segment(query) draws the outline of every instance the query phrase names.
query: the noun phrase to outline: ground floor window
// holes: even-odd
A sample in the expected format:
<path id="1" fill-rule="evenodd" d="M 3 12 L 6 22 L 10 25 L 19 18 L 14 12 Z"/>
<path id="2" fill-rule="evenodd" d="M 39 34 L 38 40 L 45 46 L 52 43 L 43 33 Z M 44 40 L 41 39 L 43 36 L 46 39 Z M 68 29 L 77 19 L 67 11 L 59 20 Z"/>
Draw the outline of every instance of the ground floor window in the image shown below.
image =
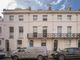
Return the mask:
<path id="1" fill-rule="evenodd" d="M 30 47 L 33 47 L 33 40 L 30 40 L 29 43 Z"/>
<path id="2" fill-rule="evenodd" d="M 78 47 L 80 47 L 80 40 L 78 40 Z"/>
<path id="3" fill-rule="evenodd" d="M 1 44 L 1 39 L 0 41 L 0 46 Z"/>
<path id="4" fill-rule="evenodd" d="M 22 45 L 22 40 L 17 40 L 17 44 L 20 45 Z"/>
<path id="5" fill-rule="evenodd" d="M 41 40 L 41 46 L 46 46 L 46 40 Z"/>

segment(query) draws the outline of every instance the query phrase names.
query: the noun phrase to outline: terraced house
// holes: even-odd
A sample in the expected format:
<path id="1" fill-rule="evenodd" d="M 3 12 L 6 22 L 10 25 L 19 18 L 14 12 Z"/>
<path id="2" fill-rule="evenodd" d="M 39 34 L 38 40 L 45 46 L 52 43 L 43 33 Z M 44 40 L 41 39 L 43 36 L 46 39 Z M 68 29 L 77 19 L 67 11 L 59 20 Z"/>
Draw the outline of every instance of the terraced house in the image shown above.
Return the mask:
<path id="1" fill-rule="evenodd" d="M 1 43 L 0 45 L 4 46 L 4 49 L 7 51 L 11 50 L 15 50 L 20 47 L 35 47 L 46 46 L 49 51 L 54 50 L 65 49 L 63 48 L 70 47 L 80 47 L 80 12 L 79 10 L 75 11 L 70 10 L 70 9 L 58 11 L 53 10 L 52 11 L 50 7 L 48 10 L 31 10 L 31 8 L 27 9 L 23 9 L 17 8 L 15 9 L 4 9 L 3 12 L 4 19 L 1 23 L 0 21 L 0 43 Z M 5 45 L 2 45 L 3 44 Z"/>

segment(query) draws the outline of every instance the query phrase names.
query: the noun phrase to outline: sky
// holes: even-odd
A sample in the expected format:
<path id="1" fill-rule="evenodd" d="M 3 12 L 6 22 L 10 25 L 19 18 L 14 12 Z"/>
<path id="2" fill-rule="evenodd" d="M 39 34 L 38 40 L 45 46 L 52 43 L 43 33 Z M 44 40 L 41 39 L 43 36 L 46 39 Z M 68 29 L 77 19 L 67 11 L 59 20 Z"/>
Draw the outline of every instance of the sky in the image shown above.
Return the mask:
<path id="1" fill-rule="evenodd" d="M 26 8 L 30 7 L 34 10 L 39 9 L 45 10 L 48 9 L 49 6 L 51 6 L 53 10 L 64 10 L 67 8 L 65 7 L 71 6 L 73 10 L 78 10 L 80 7 L 80 0 L 0 0 L 0 14 L 2 17 L 1 11 L 2 13 L 3 9 L 8 9 L 21 8 Z"/>

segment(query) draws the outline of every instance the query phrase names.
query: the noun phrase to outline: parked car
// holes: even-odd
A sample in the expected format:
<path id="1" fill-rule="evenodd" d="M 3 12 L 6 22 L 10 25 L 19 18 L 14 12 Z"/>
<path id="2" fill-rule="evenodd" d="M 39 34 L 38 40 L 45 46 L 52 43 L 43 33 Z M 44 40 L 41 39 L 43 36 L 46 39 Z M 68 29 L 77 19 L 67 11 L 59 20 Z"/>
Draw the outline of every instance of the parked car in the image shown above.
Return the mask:
<path id="1" fill-rule="evenodd" d="M 66 48 L 62 50 L 54 52 L 54 53 L 50 55 L 52 55 L 54 59 L 63 60 L 67 59 L 80 58 L 80 48 L 73 47 L 71 48 Z"/>
<path id="2" fill-rule="evenodd" d="M 1 48 L 0 51 L 0 58 L 4 58 L 6 55 L 7 54 L 3 51 L 5 50 Z"/>
<path id="3" fill-rule="evenodd" d="M 43 60 L 45 58 L 46 60 L 48 56 L 47 49 L 46 47 L 30 47 L 28 48 L 24 48 L 26 49 L 22 48 L 17 50 L 11 54 L 11 58 L 14 60 L 26 58 L 32 58 L 40 60 Z"/>

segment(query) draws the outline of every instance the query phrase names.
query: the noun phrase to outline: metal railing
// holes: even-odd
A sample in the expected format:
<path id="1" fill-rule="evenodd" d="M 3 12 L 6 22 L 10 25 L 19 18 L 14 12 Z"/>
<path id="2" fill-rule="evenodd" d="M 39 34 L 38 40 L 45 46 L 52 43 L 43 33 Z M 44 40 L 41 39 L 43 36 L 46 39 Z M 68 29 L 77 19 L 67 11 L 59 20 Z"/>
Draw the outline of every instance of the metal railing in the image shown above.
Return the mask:
<path id="1" fill-rule="evenodd" d="M 45 34 L 41 33 L 34 34 L 32 33 L 28 33 L 27 36 L 27 38 L 79 38 L 80 37 L 80 33 L 49 33 Z"/>

